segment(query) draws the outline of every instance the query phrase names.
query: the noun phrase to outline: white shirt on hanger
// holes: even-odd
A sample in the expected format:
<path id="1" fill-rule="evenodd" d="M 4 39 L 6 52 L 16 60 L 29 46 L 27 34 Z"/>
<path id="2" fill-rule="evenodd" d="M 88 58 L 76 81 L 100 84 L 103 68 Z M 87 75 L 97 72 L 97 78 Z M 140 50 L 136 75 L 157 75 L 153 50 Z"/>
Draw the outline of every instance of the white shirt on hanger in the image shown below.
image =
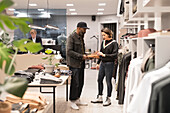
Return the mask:
<path id="1" fill-rule="evenodd" d="M 142 75 L 141 69 L 141 65 L 143 60 L 139 58 L 134 58 L 136 59 L 132 59 L 130 63 L 128 71 L 127 86 L 125 90 L 124 104 L 123 107 L 123 113 L 127 113 L 127 108 L 131 101 L 133 92 L 134 91 L 136 90 L 140 80 L 140 76 Z"/>
<path id="2" fill-rule="evenodd" d="M 127 109 L 127 113 L 147 113 L 148 109 L 149 102 L 150 98 L 151 92 L 152 83 L 160 79 L 169 75 L 170 73 L 170 62 L 168 62 L 165 66 L 157 70 L 156 70 L 146 73 L 144 77 L 138 87 L 135 93 L 134 92 L 134 96 L 132 100 Z"/>

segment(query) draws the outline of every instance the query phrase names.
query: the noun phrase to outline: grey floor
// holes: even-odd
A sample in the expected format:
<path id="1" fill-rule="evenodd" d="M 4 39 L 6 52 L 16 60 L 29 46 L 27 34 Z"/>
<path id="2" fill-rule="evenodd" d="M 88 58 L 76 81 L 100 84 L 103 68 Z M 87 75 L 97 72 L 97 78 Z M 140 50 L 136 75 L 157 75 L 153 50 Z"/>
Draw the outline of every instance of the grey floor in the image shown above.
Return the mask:
<path id="1" fill-rule="evenodd" d="M 91 100 L 95 98 L 96 98 L 97 92 L 97 77 L 98 71 L 96 70 L 86 69 L 85 72 L 85 82 L 81 97 L 81 100 L 88 103 L 88 106 L 82 106 L 78 107 L 81 109 L 77 110 L 74 110 L 70 108 L 70 102 L 65 99 L 66 97 L 65 90 L 66 88 L 64 84 L 64 86 L 60 86 L 56 88 L 56 113 L 123 113 L 123 106 L 117 104 L 116 95 L 114 78 L 113 81 L 113 86 L 112 99 L 112 103 L 110 106 L 104 107 L 103 108 L 102 104 L 94 104 L 90 103 Z M 47 101 L 51 102 L 52 98 L 52 95 L 50 94 L 42 94 L 46 97 Z M 103 94 L 104 100 L 106 96 L 106 88 L 105 79 L 104 81 L 104 89 Z M 45 113 L 52 113 L 52 106 L 48 107 L 48 110 L 45 111 Z M 30 88 L 27 90 L 34 91 L 39 91 L 39 90 L 34 88 Z M 44 89 L 44 91 L 51 91 L 51 89 Z"/>

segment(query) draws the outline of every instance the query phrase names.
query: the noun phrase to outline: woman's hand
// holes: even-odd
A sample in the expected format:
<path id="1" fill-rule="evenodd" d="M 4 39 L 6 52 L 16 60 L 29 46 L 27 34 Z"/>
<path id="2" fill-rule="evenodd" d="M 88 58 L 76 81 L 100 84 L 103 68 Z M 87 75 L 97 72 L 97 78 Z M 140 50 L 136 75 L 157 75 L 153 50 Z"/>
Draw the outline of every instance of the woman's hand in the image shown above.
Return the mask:
<path id="1" fill-rule="evenodd" d="M 96 66 L 96 69 L 100 69 L 98 68 L 100 67 L 98 63 Z"/>
<path id="2" fill-rule="evenodd" d="M 98 52 L 97 55 L 100 56 L 105 57 L 105 54 L 101 53 L 103 52 Z"/>

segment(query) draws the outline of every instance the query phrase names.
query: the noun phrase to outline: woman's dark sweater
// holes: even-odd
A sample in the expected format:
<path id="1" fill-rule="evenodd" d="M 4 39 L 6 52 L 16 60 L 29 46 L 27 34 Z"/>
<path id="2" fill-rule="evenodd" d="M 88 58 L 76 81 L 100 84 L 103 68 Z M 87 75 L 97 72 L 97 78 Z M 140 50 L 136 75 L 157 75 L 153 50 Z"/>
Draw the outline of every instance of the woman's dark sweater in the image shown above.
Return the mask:
<path id="1" fill-rule="evenodd" d="M 103 43 L 102 41 L 100 52 L 101 52 L 106 55 L 105 56 L 105 57 L 100 56 L 100 57 L 97 63 L 98 65 L 101 61 L 104 62 L 115 62 L 113 61 L 117 58 L 118 52 L 118 45 L 116 41 L 114 40 L 105 40 L 107 41 L 103 40 Z"/>

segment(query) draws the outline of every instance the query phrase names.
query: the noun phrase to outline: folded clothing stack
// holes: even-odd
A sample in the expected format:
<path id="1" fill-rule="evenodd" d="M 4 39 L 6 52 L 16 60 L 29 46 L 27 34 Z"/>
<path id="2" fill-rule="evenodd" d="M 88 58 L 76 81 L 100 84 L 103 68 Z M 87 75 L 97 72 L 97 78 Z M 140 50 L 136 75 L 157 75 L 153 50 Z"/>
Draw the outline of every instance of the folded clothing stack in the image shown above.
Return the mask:
<path id="1" fill-rule="evenodd" d="M 34 74 L 30 72 L 26 72 L 25 70 L 21 70 L 16 72 L 15 72 L 13 77 L 19 77 L 26 78 L 30 84 L 32 82 L 34 78 Z"/>
<path id="2" fill-rule="evenodd" d="M 40 78 L 40 84 L 60 84 L 63 80 L 59 78 L 57 78 L 51 75 L 47 74 L 46 75 Z"/>
<path id="3" fill-rule="evenodd" d="M 42 65 L 34 65 L 32 66 L 31 66 L 27 69 L 44 69 L 44 66 Z"/>

